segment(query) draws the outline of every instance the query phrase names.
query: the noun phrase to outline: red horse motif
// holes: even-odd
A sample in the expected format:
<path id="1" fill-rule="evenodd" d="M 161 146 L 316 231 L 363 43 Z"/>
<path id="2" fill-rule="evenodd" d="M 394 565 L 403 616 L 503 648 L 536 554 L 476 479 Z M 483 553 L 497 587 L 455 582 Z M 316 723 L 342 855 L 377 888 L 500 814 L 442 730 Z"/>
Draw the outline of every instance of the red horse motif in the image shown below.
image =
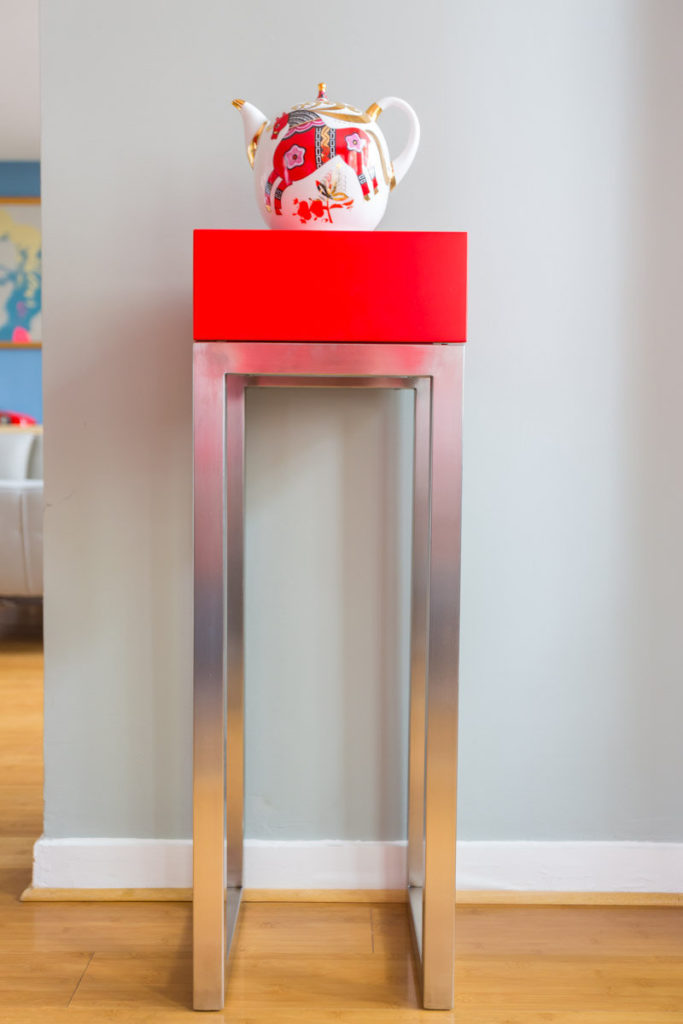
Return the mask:
<path id="1" fill-rule="evenodd" d="M 267 212 L 271 212 L 271 192 L 278 181 L 274 194 L 274 210 L 276 215 L 282 215 L 281 205 L 283 192 L 292 183 L 306 177 L 339 155 L 357 175 L 365 200 L 370 200 L 372 194 L 368 178 L 370 173 L 374 195 L 379 191 L 375 171 L 368 172 L 368 158 L 370 146 L 370 136 L 359 128 L 331 128 L 315 112 L 308 110 L 296 110 L 279 116 L 275 122 L 271 138 L 276 139 L 281 131 L 286 128 L 286 133 L 276 148 L 273 157 L 273 168 L 265 186 L 265 200 Z"/>

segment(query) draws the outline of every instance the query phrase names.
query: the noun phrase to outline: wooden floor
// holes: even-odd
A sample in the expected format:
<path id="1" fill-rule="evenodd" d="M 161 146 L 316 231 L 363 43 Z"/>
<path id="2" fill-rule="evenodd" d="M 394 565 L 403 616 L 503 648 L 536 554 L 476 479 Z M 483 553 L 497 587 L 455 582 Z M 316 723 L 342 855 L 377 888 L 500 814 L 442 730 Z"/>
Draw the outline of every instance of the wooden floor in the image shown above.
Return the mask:
<path id="1" fill-rule="evenodd" d="M 451 1021 L 472 1024 L 683 1024 L 683 908 L 461 907 L 457 910 L 456 1010 L 451 1013 L 425 1012 L 419 1009 L 406 909 L 403 905 L 337 904 L 247 904 L 242 908 L 235 952 L 228 967 L 228 996 L 224 1012 L 198 1016 L 191 1011 L 191 906 L 183 903 L 19 903 L 18 896 L 30 881 L 31 843 L 41 832 L 41 651 L 35 639 L 1 641 L 0 662 L 0 1022 L 88 1022 L 150 1022 L 212 1019 L 249 1024 L 358 1024 Z"/>

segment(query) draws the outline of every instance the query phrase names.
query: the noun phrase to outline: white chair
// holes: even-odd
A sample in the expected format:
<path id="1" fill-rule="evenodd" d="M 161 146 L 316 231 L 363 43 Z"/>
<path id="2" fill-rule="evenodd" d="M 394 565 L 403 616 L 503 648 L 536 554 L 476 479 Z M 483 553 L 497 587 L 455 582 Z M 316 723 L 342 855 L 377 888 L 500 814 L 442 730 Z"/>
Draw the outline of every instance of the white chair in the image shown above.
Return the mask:
<path id="1" fill-rule="evenodd" d="M 43 443 L 42 430 L 5 427 L 0 429 L 0 597 L 41 597 L 43 592 L 43 475 L 42 457 Z"/>

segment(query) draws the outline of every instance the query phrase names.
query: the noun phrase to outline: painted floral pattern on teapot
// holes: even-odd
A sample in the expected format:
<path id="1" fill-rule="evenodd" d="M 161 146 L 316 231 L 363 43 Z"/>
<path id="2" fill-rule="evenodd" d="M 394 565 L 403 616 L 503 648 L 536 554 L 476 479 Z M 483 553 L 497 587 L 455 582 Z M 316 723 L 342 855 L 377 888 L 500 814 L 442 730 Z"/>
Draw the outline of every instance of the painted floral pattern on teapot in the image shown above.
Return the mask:
<path id="1" fill-rule="evenodd" d="M 411 106 L 396 97 L 387 97 L 363 111 L 347 104 L 332 103 L 327 98 L 325 85 L 320 83 L 316 100 L 292 108 L 270 121 L 252 105 L 242 100 L 233 101 L 243 118 L 248 157 L 254 171 L 256 197 L 261 213 L 269 227 L 283 229 L 371 230 L 378 224 L 385 211 L 389 193 L 409 169 L 419 145 L 419 123 Z M 408 144 L 392 164 L 383 135 L 376 122 L 383 109 L 391 106 L 399 107 L 408 117 L 410 128 Z"/>

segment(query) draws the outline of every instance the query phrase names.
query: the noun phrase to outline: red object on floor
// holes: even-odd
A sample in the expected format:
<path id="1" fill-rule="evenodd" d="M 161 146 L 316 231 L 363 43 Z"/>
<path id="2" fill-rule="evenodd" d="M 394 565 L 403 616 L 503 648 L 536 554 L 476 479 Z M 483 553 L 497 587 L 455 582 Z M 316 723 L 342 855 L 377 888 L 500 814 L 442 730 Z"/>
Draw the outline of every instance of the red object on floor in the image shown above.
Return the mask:
<path id="1" fill-rule="evenodd" d="M 467 234 L 459 232 L 353 232 L 241 230 L 197 230 L 194 234 L 194 338 L 198 341 L 232 340 L 261 341 L 464 343 L 466 338 L 466 296 Z"/>

